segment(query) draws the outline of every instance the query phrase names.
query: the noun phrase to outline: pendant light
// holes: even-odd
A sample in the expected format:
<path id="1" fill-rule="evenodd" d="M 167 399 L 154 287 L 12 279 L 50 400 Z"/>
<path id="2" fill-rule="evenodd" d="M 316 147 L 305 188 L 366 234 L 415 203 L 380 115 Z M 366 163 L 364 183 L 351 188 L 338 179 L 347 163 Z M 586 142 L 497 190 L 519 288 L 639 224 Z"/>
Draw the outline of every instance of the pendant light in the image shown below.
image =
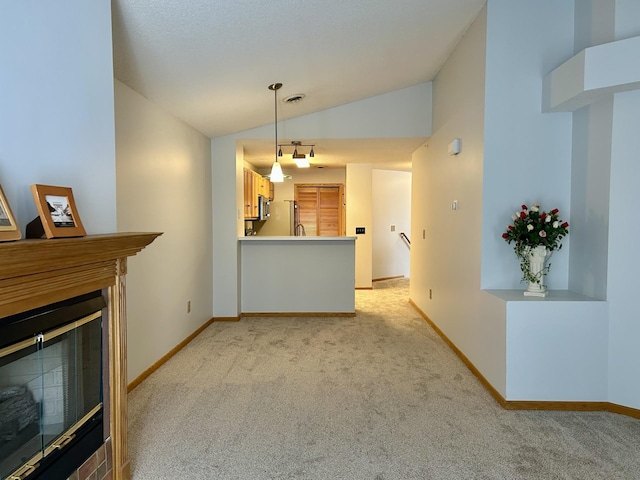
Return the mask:
<path id="1" fill-rule="evenodd" d="M 268 89 L 274 91 L 274 103 L 275 123 L 274 121 L 275 129 L 275 160 L 272 166 L 270 177 L 270 181 L 275 183 L 279 183 L 284 181 L 284 177 L 280 163 L 278 161 L 278 151 L 277 122 L 277 90 L 282 87 L 282 83 L 275 83 L 268 86 Z"/>

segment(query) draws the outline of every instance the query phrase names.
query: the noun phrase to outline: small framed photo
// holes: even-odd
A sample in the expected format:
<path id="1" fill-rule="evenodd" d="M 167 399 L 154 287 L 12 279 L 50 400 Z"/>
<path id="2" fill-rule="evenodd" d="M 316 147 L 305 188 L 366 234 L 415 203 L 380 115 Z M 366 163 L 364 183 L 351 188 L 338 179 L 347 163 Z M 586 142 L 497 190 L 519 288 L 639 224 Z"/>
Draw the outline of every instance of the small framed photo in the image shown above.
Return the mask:
<path id="1" fill-rule="evenodd" d="M 19 240 L 21 237 L 21 232 L 16 222 L 1 186 L 0 187 L 0 241 L 10 241 Z"/>
<path id="2" fill-rule="evenodd" d="M 70 237 L 78 237 L 85 236 L 86 232 L 82 224 L 73 196 L 72 189 L 68 187 L 41 185 L 39 184 L 33 184 L 31 189 L 42 224 L 45 233 L 47 238 Z"/>

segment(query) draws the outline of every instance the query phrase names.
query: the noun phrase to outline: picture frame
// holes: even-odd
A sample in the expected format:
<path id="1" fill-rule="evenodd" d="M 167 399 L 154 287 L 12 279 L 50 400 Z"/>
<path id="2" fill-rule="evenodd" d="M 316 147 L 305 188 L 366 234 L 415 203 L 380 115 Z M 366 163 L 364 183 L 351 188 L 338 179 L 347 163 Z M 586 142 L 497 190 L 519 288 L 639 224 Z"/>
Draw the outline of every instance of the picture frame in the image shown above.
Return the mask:
<path id="1" fill-rule="evenodd" d="M 5 194 L 0 184 L 0 241 L 12 241 L 19 240 L 23 237 L 14 217 Z"/>
<path id="2" fill-rule="evenodd" d="M 73 195 L 72 189 L 69 187 L 34 184 L 30 186 L 38 212 L 46 238 L 77 237 L 86 236 L 86 232 L 81 221 Z"/>

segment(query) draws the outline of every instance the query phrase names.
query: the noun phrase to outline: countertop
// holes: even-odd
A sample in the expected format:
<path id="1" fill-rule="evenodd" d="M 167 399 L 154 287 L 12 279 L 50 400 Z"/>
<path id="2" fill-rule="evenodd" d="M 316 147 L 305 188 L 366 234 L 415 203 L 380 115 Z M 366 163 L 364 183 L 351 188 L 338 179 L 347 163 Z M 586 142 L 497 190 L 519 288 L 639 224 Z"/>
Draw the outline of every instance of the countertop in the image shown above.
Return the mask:
<path id="1" fill-rule="evenodd" d="M 354 241 L 358 238 L 355 236 L 337 236 L 333 237 L 317 236 L 246 236 L 242 237 L 238 237 L 239 241 L 244 242 L 267 241 L 294 241 L 292 242 L 319 241 L 327 242 L 336 241 Z"/>

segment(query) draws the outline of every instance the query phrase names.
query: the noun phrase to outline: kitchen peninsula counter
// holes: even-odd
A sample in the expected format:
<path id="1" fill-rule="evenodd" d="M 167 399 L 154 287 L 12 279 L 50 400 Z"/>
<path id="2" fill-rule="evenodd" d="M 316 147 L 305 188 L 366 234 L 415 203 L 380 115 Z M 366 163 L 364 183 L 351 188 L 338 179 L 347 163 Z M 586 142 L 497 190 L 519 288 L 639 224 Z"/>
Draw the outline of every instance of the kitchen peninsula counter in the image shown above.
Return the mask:
<path id="1" fill-rule="evenodd" d="M 241 258 L 241 310 L 243 315 L 256 315 L 263 314 L 299 316 L 324 315 L 355 315 L 355 237 L 280 236 L 276 237 L 260 236 L 239 237 Z"/>

